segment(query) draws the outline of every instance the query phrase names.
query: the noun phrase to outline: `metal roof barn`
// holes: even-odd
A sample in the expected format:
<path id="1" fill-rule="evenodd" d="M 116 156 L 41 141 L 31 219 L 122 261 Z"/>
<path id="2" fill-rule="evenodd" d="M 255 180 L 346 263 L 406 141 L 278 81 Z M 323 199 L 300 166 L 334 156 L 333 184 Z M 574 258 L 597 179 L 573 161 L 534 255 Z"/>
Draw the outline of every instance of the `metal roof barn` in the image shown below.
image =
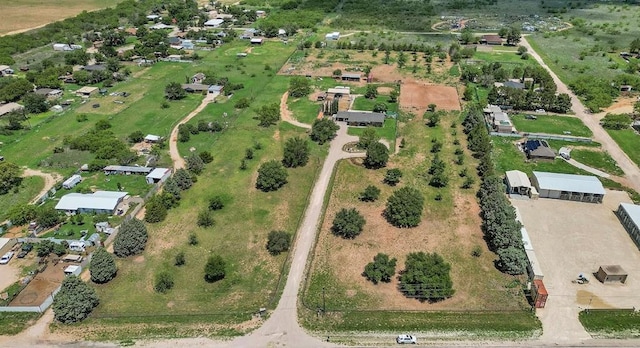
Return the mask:
<path id="1" fill-rule="evenodd" d="M 606 192 L 602 184 L 597 177 L 581 175 L 540 172 L 534 171 L 532 176 L 535 185 L 539 192 L 539 196 L 543 198 L 551 198 L 577 201 L 597 203 L 601 203 Z"/>

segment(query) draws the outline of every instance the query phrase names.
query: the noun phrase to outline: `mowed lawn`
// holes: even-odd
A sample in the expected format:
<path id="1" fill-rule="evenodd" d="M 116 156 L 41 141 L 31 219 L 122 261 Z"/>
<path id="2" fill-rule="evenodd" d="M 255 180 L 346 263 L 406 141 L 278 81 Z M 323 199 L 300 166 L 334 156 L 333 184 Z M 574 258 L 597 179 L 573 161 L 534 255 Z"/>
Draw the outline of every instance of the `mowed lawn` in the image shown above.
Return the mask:
<path id="1" fill-rule="evenodd" d="M 397 124 L 396 119 L 392 118 L 385 119 L 383 127 L 372 127 L 376 132 L 377 135 L 382 139 L 386 139 L 389 143 L 391 145 L 391 149 L 395 149 L 396 133 L 397 133 L 396 128 Z M 360 136 L 364 131 L 367 127 L 348 127 L 347 133 L 350 135 Z"/>
<path id="2" fill-rule="evenodd" d="M 501 274 L 493 265 L 495 255 L 488 251 L 480 229 L 479 209 L 475 196 L 479 180 L 475 173 L 476 161 L 469 156 L 464 136 L 458 126 L 454 136 L 450 127 L 452 121 L 459 121 L 454 113 L 442 118 L 439 127 L 428 128 L 417 118 L 400 127 L 399 136 L 405 139 L 407 145 L 392 157 L 386 168 L 375 170 L 364 169 L 359 160 L 345 160 L 338 164 L 313 259 L 303 298 L 307 310 L 302 323 L 310 329 L 345 331 L 397 330 L 402 331 L 430 330 L 487 331 L 531 334 L 540 324 L 523 310 L 527 305 L 514 277 Z M 420 251 L 439 253 L 452 267 L 451 275 L 456 293 L 452 298 L 436 303 L 429 303 L 406 297 L 397 289 L 399 272 L 404 269 L 407 253 Z M 415 187 L 423 193 L 425 204 L 420 225 L 414 228 L 400 229 L 392 226 L 381 216 L 388 198 L 395 190 L 405 186 Z M 331 234 L 330 227 L 336 214 L 341 208 L 357 208 L 366 219 L 363 232 L 353 240 L 346 240 Z M 397 259 L 396 275 L 390 283 L 372 284 L 361 275 L 365 267 L 379 251 Z M 447 319 L 450 324 L 436 324 L 443 315 L 434 315 L 432 311 L 451 311 L 497 310 L 517 313 L 527 324 L 514 329 L 500 321 L 480 319 L 474 313 Z M 447 165 L 446 173 L 450 180 L 447 187 L 438 189 L 428 185 L 429 177 L 427 171 L 434 156 L 430 151 L 433 138 L 445 143 L 439 155 Z M 394 188 L 382 183 L 387 168 L 399 168 L 404 173 L 400 183 Z M 376 185 L 382 192 L 377 202 L 367 203 L 359 201 L 358 196 L 369 185 Z M 476 181 L 471 189 L 460 189 L 464 179 L 458 173 L 464 169 Z M 462 149 L 466 153 L 463 165 L 454 164 L 456 147 Z M 315 309 L 325 306 L 328 313 L 325 317 L 316 317 Z M 471 252 L 475 246 L 482 248 L 481 257 L 472 257 Z M 477 326 L 478 320 L 486 322 L 481 329 Z M 460 145 L 453 145 L 456 139 Z"/>
<path id="3" fill-rule="evenodd" d="M 607 152 L 599 151 L 594 151 L 583 149 L 576 149 L 571 151 L 571 158 L 575 159 L 575 160 L 591 167 L 599 169 L 607 173 L 620 176 L 625 175 L 621 168 L 619 168 L 616 162 Z"/>
<path id="4" fill-rule="evenodd" d="M 226 121 L 228 126 L 223 132 L 194 134 L 189 142 L 179 144 L 180 152 L 185 156 L 192 147 L 199 151 L 208 150 L 215 156 L 191 190 L 183 192 L 180 206 L 170 211 L 166 221 L 149 226 L 149 241 L 143 255 L 118 261 L 119 271 L 115 281 L 97 287 L 102 302 L 92 317 L 82 325 L 82 329 L 93 328 L 86 334 L 88 338 L 117 339 L 137 337 L 150 334 L 164 336 L 213 335 L 234 335 L 253 327 L 228 325 L 224 328 L 217 324 L 233 324 L 248 320 L 261 307 L 273 308 L 278 300 L 277 289 L 286 279 L 280 274 L 288 255 L 271 256 L 266 250 L 267 235 L 272 229 L 295 233 L 307 203 L 310 190 L 323 161 L 327 148 L 310 143 L 311 152 L 310 161 L 304 168 L 288 169 L 288 183 L 278 191 L 266 193 L 256 190 L 255 185 L 259 163 L 272 159 L 281 160 L 283 144 L 289 137 L 300 136 L 308 139 L 305 130 L 283 123 L 267 128 L 258 127 L 253 110 L 263 104 L 277 101 L 288 86 L 288 77 L 277 76 L 263 69 L 265 62 L 275 67 L 281 65 L 293 48 L 269 43 L 254 49 L 256 63 L 244 59 L 247 78 L 240 79 L 234 69 L 229 70 L 229 80 L 244 83 L 246 87 L 225 103 L 211 104 L 191 122 L 196 122 L 201 119 Z M 204 269 L 207 258 L 214 254 L 222 256 L 227 261 L 226 278 L 213 284 L 204 281 Z M 221 194 L 226 204 L 222 210 L 214 212 L 215 226 L 202 229 L 195 224 L 198 212 L 207 209 L 208 199 Z M 175 278 L 175 287 L 164 295 L 153 291 L 154 277 L 161 269 L 170 272 Z M 218 59 L 211 62 L 211 69 L 218 69 L 224 77 L 224 66 L 236 62 L 232 47 L 220 49 Z M 240 111 L 233 110 L 233 99 L 241 97 L 255 97 L 251 108 Z M 247 148 L 254 148 L 254 159 L 248 160 L 246 171 L 239 168 Z M 174 266 L 175 254 L 185 252 L 186 264 L 180 267 Z M 190 233 L 197 236 L 198 244 L 194 246 L 187 244 Z M 197 327 L 177 324 L 195 323 Z"/>
<path id="5" fill-rule="evenodd" d="M 630 129 L 624 130 L 606 130 L 609 134 L 620 147 L 629 157 L 636 165 L 640 166 L 640 151 L 638 150 L 638 146 L 640 143 L 640 136 Z"/>
<path id="6" fill-rule="evenodd" d="M 27 29 L 43 25 L 77 15 L 83 11 L 89 11 L 114 6 L 123 0 L 61 0 L 54 2 L 44 2 L 40 0 L 22 0 L 18 1 L 4 0 L 0 0 L 0 11 L 5 15 L 3 19 L 0 23 L 0 34 L 5 34 L 13 31 Z"/>
<path id="7" fill-rule="evenodd" d="M 518 131 L 530 133 L 541 133 L 565 135 L 569 134 L 573 136 L 588 137 L 592 136 L 592 132 L 583 123 L 579 118 L 569 116 L 547 115 L 535 115 L 536 119 L 527 119 L 524 114 L 518 114 L 514 115 L 510 115 L 511 120 Z"/>

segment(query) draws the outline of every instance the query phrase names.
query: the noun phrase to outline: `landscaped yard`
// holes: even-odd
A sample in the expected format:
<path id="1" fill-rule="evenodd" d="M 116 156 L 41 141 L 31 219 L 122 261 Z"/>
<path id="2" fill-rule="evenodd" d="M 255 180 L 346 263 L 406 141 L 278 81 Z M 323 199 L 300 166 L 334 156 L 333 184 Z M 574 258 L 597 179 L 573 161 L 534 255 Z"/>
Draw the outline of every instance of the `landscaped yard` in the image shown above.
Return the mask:
<path id="1" fill-rule="evenodd" d="M 297 98 L 293 98 L 289 97 L 288 102 L 288 108 L 295 119 L 303 123 L 312 124 L 318 116 L 321 106 L 320 102 L 311 101 L 308 97 Z"/>
<path id="2" fill-rule="evenodd" d="M 382 139 L 386 139 L 391 146 L 392 152 L 395 147 L 396 136 L 397 130 L 396 131 L 397 122 L 395 118 L 386 118 L 383 127 L 370 127 L 375 130 L 377 135 Z M 360 136 L 364 131 L 367 127 L 348 127 L 347 133 L 351 135 Z"/>
<path id="3" fill-rule="evenodd" d="M 583 137 L 588 137 L 592 136 L 592 132 L 587 128 L 579 118 L 568 116 L 546 115 L 535 115 L 536 119 L 527 119 L 525 114 L 518 114 L 514 115 L 509 115 L 515 127 L 519 132 L 557 134 L 562 135 L 569 135 Z"/>
<path id="4" fill-rule="evenodd" d="M 638 145 L 640 142 L 640 136 L 630 129 L 624 130 L 606 130 L 609 134 L 614 140 L 618 145 L 636 165 L 640 166 L 640 152 L 638 149 Z"/>
<path id="5" fill-rule="evenodd" d="M 362 96 L 356 98 L 353 104 L 352 109 L 354 110 L 373 111 L 375 104 L 387 104 L 387 112 L 396 112 L 397 114 L 398 108 L 398 103 L 389 103 L 389 95 L 380 95 L 373 99 L 369 99 Z"/>

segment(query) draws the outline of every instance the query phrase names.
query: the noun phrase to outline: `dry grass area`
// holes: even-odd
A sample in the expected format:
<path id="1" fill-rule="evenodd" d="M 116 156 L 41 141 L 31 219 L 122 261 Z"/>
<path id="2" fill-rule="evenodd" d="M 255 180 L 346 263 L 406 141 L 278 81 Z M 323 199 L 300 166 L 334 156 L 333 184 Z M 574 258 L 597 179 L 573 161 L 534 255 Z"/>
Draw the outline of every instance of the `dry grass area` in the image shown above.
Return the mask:
<path id="1" fill-rule="evenodd" d="M 42 26 L 52 22 L 60 20 L 77 15 L 83 11 L 90 11 L 112 6 L 122 1 L 120 0 L 60 0 L 53 2 L 47 2 L 39 0 L 22 0 L 18 1 L 0 0 L 0 13 L 4 14 L 3 19 L 0 23 L 0 34 L 4 35 L 13 34 Z"/>
<path id="2" fill-rule="evenodd" d="M 406 81 L 401 86 L 401 91 L 399 100 L 401 108 L 405 111 L 414 113 L 419 115 L 423 114 L 431 103 L 436 105 L 437 109 L 448 110 L 461 110 L 458 94 L 455 87 L 436 85 L 430 85 L 424 82 L 418 81 Z"/>

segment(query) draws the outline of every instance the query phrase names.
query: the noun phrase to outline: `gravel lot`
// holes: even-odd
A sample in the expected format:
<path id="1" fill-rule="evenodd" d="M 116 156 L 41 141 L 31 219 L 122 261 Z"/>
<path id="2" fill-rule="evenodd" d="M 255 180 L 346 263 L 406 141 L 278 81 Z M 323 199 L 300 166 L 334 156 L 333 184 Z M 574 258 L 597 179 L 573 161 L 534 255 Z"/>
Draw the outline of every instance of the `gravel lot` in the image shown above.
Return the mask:
<path id="1" fill-rule="evenodd" d="M 607 191 L 603 204 L 593 204 L 541 198 L 537 200 L 512 200 L 512 204 L 519 209 L 544 275 L 544 282 L 549 294 L 545 309 L 538 310 L 538 314 L 543 324 L 543 332 L 542 340 L 559 343 L 590 338 L 577 319 L 578 311 L 587 308 L 621 308 L 640 307 L 640 252 L 632 241 L 614 213 L 620 202 L 630 202 L 628 194 L 618 191 Z M 629 274 L 626 284 L 602 284 L 591 274 L 597 271 L 599 265 L 614 264 L 621 265 Z M 582 285 L 572 283 L 579 273 L 586 273 L 591 283 Z"/>

